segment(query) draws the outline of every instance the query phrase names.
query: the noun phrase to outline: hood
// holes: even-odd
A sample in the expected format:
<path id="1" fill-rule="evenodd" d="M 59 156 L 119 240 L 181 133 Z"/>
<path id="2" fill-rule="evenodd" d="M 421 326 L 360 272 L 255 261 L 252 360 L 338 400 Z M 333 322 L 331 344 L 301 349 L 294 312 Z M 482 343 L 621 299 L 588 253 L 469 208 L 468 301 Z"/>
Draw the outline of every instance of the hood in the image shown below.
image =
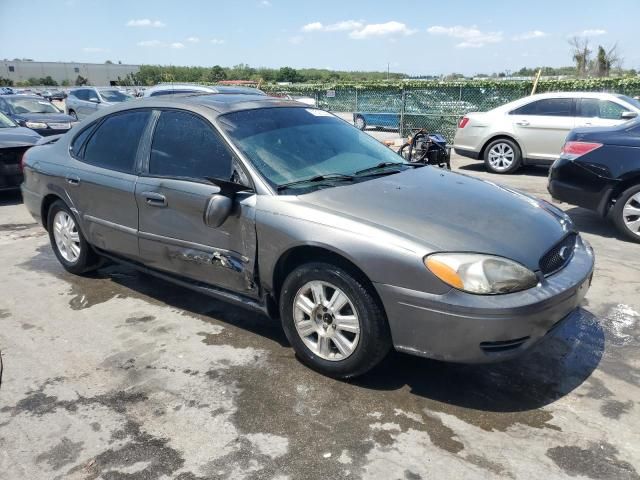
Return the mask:
<path id="1" fill-rule="evenodd" d="M 540 258 L 567 233 L 571 226 L 562 212 L 550 205 L 518 192 L 481 180 L 433 167 L 422 167 L 356 184 L 324 189 L 300 196 L 299 200 L 318 208 L 361 221 L 416 241 L 434 251 L 453 251 L 476 252 L 498 255 L 517 261 L 533 270 L 537 270 Z"/>
<path id="2" fill-rule="evenodd" d="M 50 123 L 67 123 L 74 122 L 77 120 L 71 116 L 63 113 L 22 113 L 20 114 L 13 114 L 12 118 L 17 121 L 28 121 Z"/>
<path id="3" fill-rule="evenodd" d="M 10 127 L 8 128 L 0 128 L 0 148 L 7 148 L 34 145 L 42 137 L 32 130 L 24 127 Z"/>

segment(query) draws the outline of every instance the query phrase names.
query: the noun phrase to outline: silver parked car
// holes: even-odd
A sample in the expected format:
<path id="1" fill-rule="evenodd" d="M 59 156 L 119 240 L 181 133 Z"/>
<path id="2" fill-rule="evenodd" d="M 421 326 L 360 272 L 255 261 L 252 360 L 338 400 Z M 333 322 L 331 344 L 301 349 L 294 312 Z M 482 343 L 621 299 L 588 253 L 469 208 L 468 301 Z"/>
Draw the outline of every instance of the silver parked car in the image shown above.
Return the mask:
<path id="1" fill-rule="evenodd" d="M 640 102 L 627 96 L 605 93 L 571 92 L 558 92 L 534 95 L 511 102 L 487 112 L 470 113 L 464 116 L 459 123 L 454 140 L 454 150 L 460 155 L 484 161 L 488 170 L 495 173 L 510 173 L 516 171 L 522 164 L 536 164 L 549 165 L 559 157 L 565 139 L 570 130 L 577 127 L 604 126 L 612 126 L 636 117 L 640 112 Z"/>
<path id="2" fill-rule="evenodd" d="M 391 348 L 417 355 L 457 362 L 489 362 L 513 357 L 533 346 L 561 322 L 573 315 L 589 287 L 594 265 L 593 252 L 564 213 L 548 203 L 493 184 L 429 166 L 409 163 L 374 139 L 328 112 L 287 100 L 255 95 L 207 95 L 151 98 L 105 110 L 57 140 L 29 150 L 24 161 L 23 201 L 31 213 L 48 230 L 53 251 L 64 268 L 78 275 L 98 267 L 103 256 L 207 294 L 280 318 L 288 339 L 302 361 L 325 374 L 342 378 L 362 374 L 378 363 Z"/>
<path id="3" fill-rule="evenodd" d="M 132 100 L 134 97 L 116 88 L 83 87 L 70 90 L 65 101 L 65 113 L 66 113 L 77 119 L 82 119 L 92 114 L 101 109 L 120 103 Z"/>
<path id="4" fill-rule="evenodd" d="M 144 98 L 169 95 L 182 94 L 207 94 L 243 94 L 266 95 L 264 92 L 256 88 L 240 86 L 210 86 L 195 84 L 162 83 L 146 89 L 143 94 Z"/>

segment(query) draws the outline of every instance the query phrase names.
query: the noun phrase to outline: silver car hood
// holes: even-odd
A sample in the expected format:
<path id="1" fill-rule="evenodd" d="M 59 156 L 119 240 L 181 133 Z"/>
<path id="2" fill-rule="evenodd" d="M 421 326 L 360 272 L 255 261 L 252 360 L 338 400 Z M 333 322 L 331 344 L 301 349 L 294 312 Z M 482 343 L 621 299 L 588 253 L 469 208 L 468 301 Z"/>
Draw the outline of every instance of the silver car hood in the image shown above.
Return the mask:
<path id="1" fill-rule="evenodd" d="M 355 184 L 323 189 L 297 197 L 300 201 L 316 208 L 372 225 L 415 241 L 434 251 L 459 251 L 488 253 L 512 259 L 537 271 L 540 258 L 573 227 L 559 210 L 521 193 L 481 180 L 433 167 L 423 167 Z"/>

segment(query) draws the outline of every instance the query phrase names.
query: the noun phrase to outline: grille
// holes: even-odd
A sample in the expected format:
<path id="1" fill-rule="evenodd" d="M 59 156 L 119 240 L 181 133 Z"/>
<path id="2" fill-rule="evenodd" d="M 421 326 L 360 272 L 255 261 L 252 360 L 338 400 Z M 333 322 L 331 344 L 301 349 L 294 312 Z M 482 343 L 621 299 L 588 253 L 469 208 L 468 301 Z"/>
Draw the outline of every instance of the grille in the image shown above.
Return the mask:
<path id="1" fill-rule="evenodd" d="M 19 163 L 22 157 L 22 154 L 30 147 L 19 147 L 17 148 L 12 148 L 0 149 L 0 164 L 10 165 Z"/>
<path id="2" fill-rule="evenodd" d="M 553 247 L 541 258 L 539 263 L 540 271 L 546 276 L 553 274 L 564 267 L 569 261 L 573 255 L 576 243 L 577 235 L 578 234 L 572 233 L 565 237 L 557 244 Z"/>
<path id="3" fill-rule="evenodd" d="M 528 336 L 524 337 L 502 341 L 486 341 L 480 343 L 480 348 L 486 353 L 497 353 L 504 352 L 517 349 L 525 343 L 531 337 Z"/>

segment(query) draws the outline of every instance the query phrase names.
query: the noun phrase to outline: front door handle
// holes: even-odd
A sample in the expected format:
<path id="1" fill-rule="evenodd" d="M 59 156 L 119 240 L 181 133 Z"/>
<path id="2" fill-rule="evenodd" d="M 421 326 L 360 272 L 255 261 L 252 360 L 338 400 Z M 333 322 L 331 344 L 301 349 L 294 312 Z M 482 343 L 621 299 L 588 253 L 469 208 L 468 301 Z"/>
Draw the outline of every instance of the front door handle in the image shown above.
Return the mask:
<path id="1" fill-rule="evenodd" d="M 80 179 L 78 176 L 74 175 L 67 175 L 66 178 L 66 182 L 71 185 L 74 186 L 78 186 L 80 183 Z"/>
<path id="2" fill-rule="evenodd" d="M 522 126 L 528 126 L 531 124 L 526 120 L 522 120 L 518 122 L 516 122 L 517 125 Z"/>
<path id="3" fill-rule="evenodd" d="M 152 206 L 161 207 L 167 207 L 167 201 L 165 196 L 159 193 L 155 192 L 144 192 L 140 195 L 142 195 L 148 205 Z"/>

